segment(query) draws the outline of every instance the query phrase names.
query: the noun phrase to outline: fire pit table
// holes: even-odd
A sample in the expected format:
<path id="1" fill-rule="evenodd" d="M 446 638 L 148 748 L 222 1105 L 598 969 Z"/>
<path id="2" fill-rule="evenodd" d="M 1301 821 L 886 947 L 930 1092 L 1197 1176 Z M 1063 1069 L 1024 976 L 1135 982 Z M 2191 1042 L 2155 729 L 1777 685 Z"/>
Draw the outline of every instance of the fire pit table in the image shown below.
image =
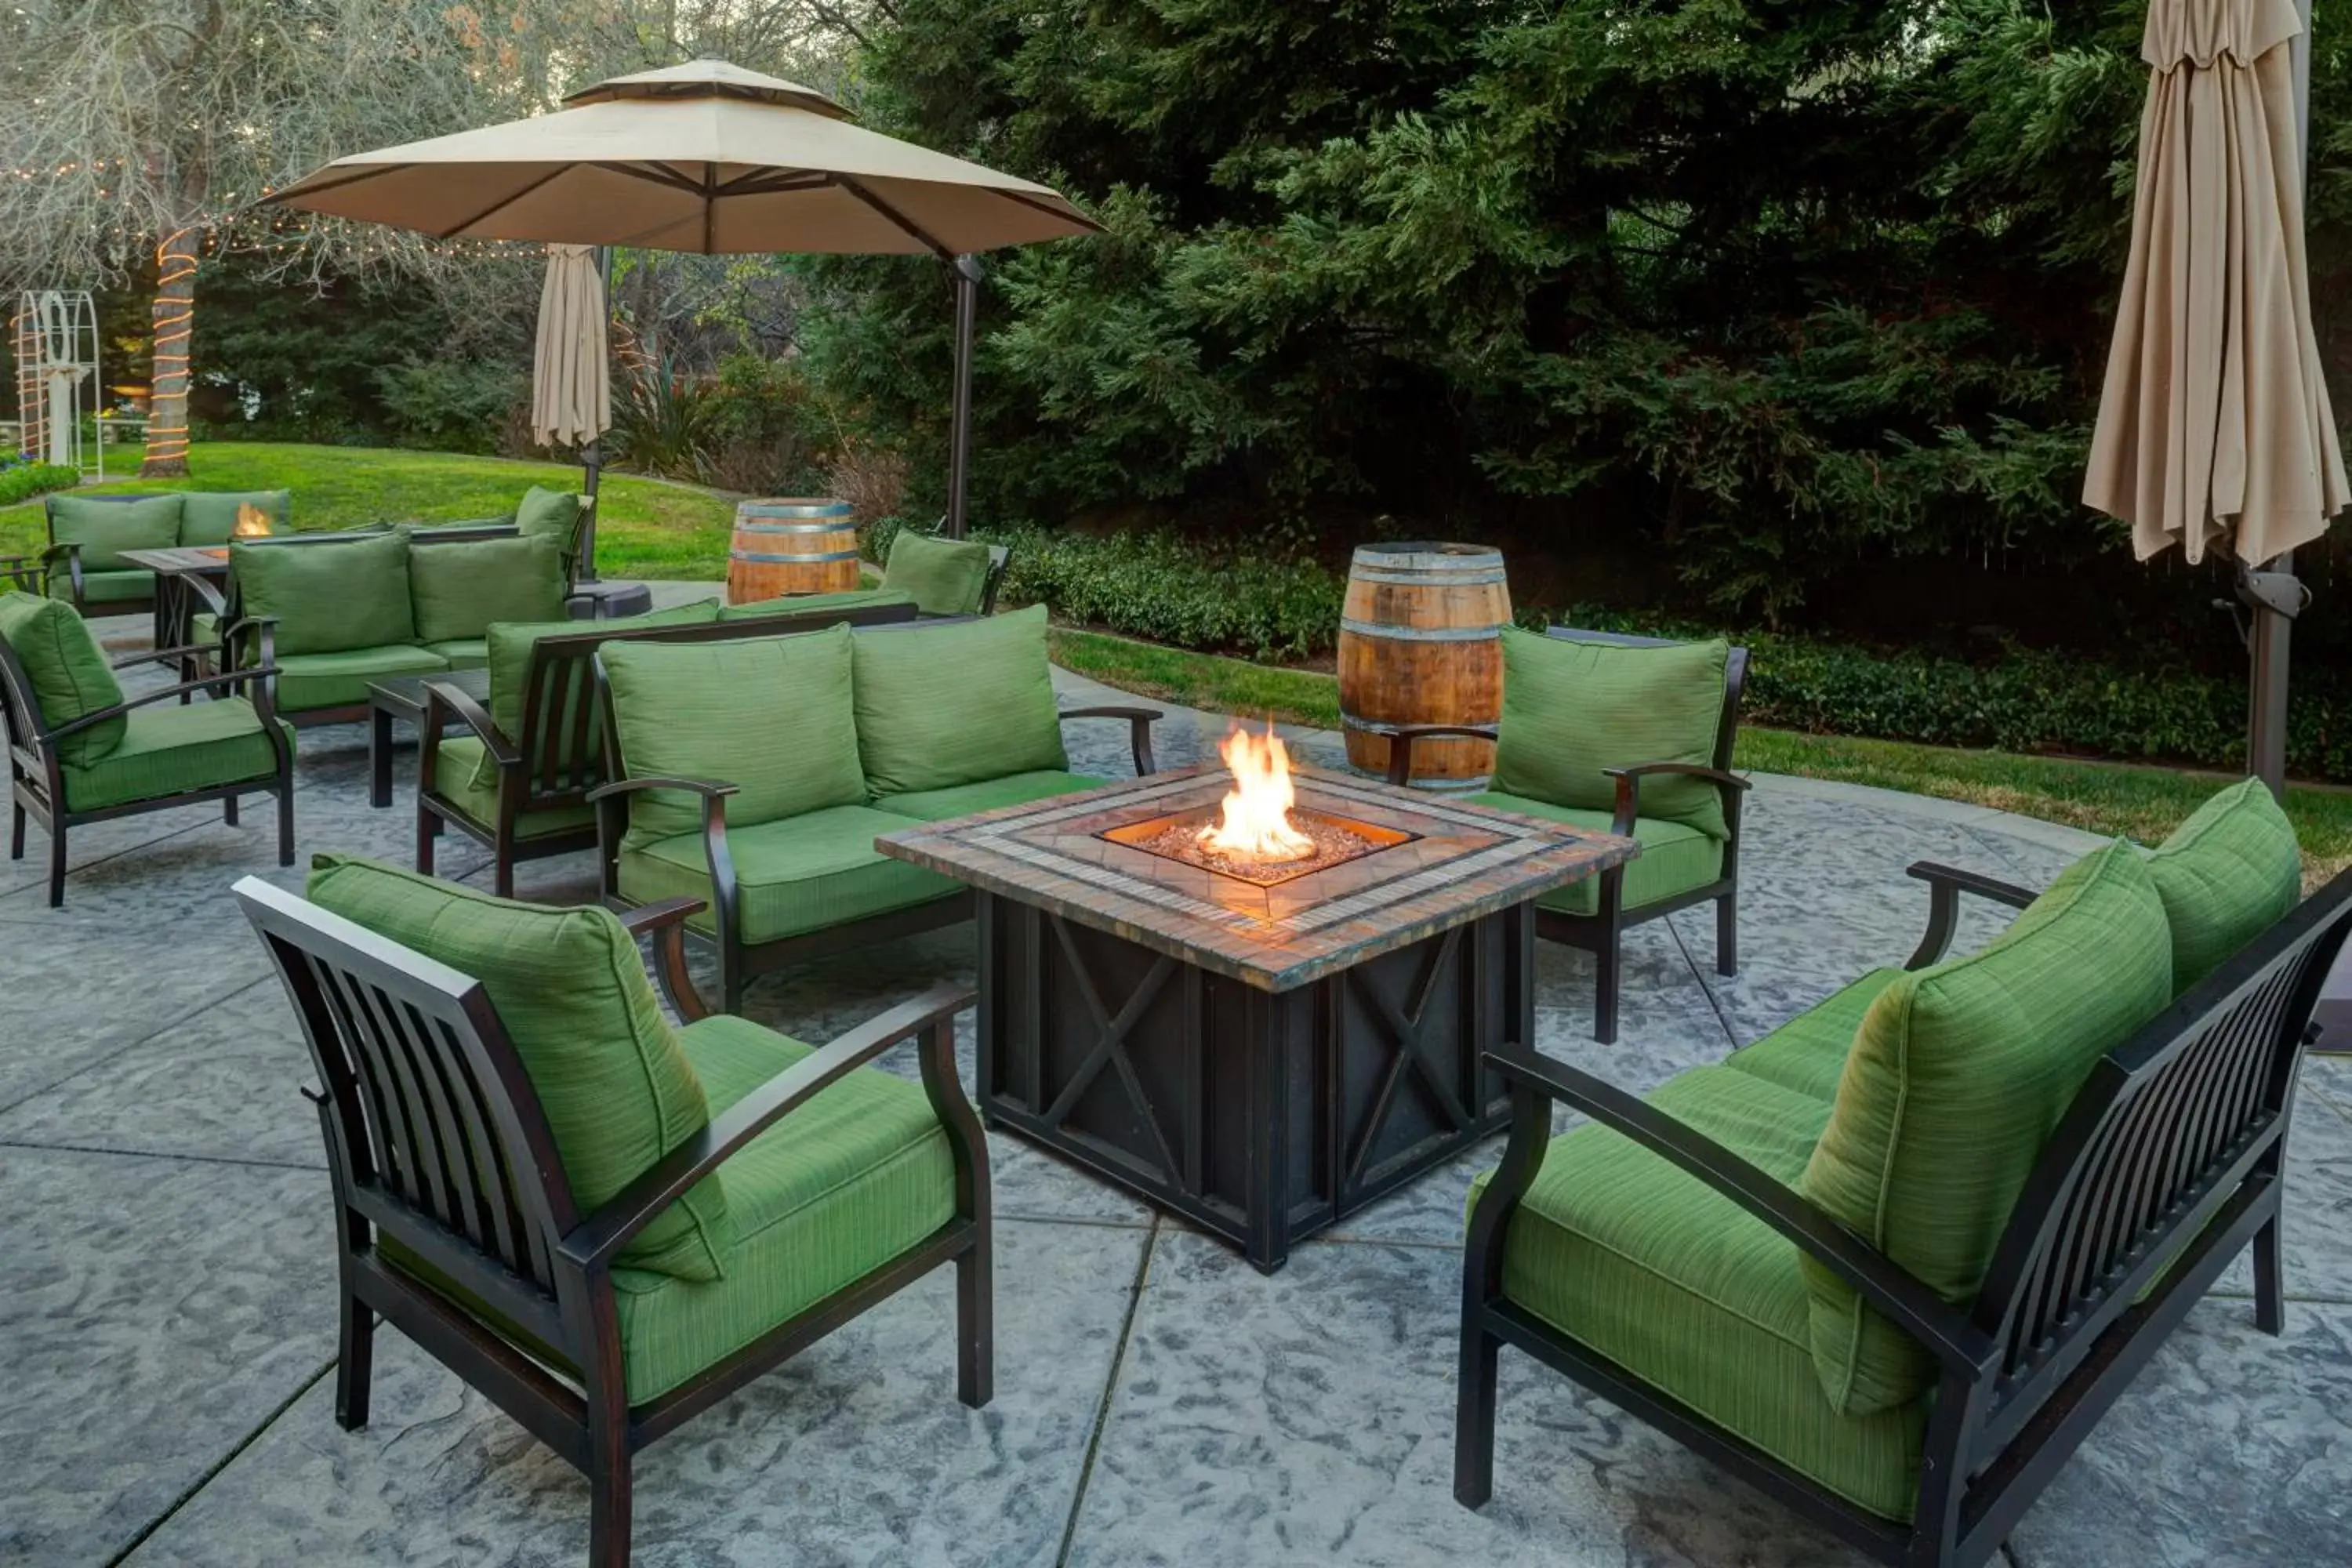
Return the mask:
<path id="1" fill-rule="evenodd" d="M 973 886 L 979 934 L 978 1089 L 985 1116 L 1231 1241 L 1263 1272 L 1278 1269 L 1292 1246 L 1500 1129 L 1507 1102 L 1479 1063 L 1483 1049 L 1532 1036 L 1534 899 L 1631 858 L 1633 841 L 1311 769 L 1281 781 L 1297 797 L 1287 820 L 1314 847 L 1291 861 L 1240 862 L 1198 843 L 1235 779 L 1222 769 L 1194 768 L 887 835 L 878 849 Z"/>

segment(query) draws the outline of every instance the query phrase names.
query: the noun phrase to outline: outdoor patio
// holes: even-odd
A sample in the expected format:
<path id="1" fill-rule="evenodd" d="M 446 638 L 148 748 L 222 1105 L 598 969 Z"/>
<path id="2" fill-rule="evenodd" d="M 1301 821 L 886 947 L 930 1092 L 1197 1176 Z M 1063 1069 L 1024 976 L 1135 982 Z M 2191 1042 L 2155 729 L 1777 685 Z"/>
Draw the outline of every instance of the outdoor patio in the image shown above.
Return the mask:
<path id="1" fill-rule="evenodd" d="M 1302 1246 L 1278 1277 L 1263 1278 L 1227 1247 L 1002 1133 L 995 1138 L 997 1397 L 981 1413 L 955 1403 L 949 1279 L 934 1274 L 645 1453 L 636 1468 L 638 1563 L 1824 1564 L 1860 1560 L 1639 1421 L 1507 1353 L 1495 1501 L 1474 1515 L 1449 1495 L 1463 1197 L 1500 1140 Z M 68 906 L 47 910 L 37 859 L 8 866 L 0 888 L 0 990 L 12 999 L 0 1059 L 0 1188 L 11 1288 L 1 1294 L 0 1562 L 33 1563 L 572 1563 L 581 1559 L 586 1485 L 573 1470 L 394 1332 L 380 1336 L 373 1425 L 346 1434 L 331 1418 L 334 1267 L 327 1184 L 299 1033 L 228 888 L 247 873 L 299 888 L 303 869 L 276 870 L 260 828 L 227 829 L 206 806 L 78 830 Z M 2028 1568 L 2340 1562 L 2352 1508 L 2352 1061 L 2315 1058 L 2306 1066 L 2289 1159 L 2286 1334 L 2256 1333 L 2244 1264 L 2191 1317 L 2013 1536 L 2008 1555 Z M 1703 910 L 1632 931 L 1622 1041 L 1592 1045 L 1591 960 L 1547 944 L 1539 975 L 1540 1048 L 1638 1091 L 1753 1039 L 1871 965 L 1900 962 L 1918 935 L 1927 900 L 1904 866 L 1927 858 L 2040 886 L 2091 840 L 2049 825 L 1915 797 L 1764 777 L 1749 803 L 1741 975 L 1717 977 Z M 821 1041 L 939 977 L 970 976 L 970 930 L 960 927 L 759 981 L 747 1010 L 780 1028 Z M 369 808 L 362 726 L 302 736 L 298 842 L 404 860 L 413 833 L 406 773 L 398 808 Z M 1226 721 L 1172 709 L 1158 731 L 1163 766 L 1203 760 Z M 524 867 L 521 896 L 577 901 L 593 888 L 586 855 Z M 1102 725 L 1073 765 L 1122 773 L 1124 731 Z M 440 874 L 478 880 L 484 852 L 445 839 Z M 1296 735 L 1305 761 L 1337 766 L 1335 735 Z M 2000 929 L 1972 910 L 1963 950 Z M 1105 695 L 1066 677 L 1066 706 Z"/>

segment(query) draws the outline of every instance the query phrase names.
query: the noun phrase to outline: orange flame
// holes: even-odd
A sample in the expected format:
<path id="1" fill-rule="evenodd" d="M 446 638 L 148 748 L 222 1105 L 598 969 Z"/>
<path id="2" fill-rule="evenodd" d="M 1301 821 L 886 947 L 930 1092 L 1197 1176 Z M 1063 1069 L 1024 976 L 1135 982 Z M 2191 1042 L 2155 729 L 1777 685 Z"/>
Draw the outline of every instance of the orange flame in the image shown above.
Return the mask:
<path id="1" fill-rule="evenodd" d="M 1237 727 L 1220 744 L 1220 753 L 1235 778 L 1236 787 L 1223 797 L 1220 822 L 1203 829 L 1198 841 L 1207 847 L 1237 859 L 1279 862 L 1302 858 L 1315 853 L 1315 841 L 1290 823 L 1288 812 L 1296 801 L 1285 742 L 1273 731 L 1270 721 L 1262 737 Z"/>

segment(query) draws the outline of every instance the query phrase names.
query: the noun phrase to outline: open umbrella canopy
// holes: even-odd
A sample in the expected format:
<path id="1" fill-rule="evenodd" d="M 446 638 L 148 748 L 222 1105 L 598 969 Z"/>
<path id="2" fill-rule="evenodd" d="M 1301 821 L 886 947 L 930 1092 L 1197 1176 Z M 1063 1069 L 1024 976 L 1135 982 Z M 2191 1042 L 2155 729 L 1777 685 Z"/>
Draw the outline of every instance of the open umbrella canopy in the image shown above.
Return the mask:
<path id="1" fill-rule="evenodd" d="M 585 445 L 599 438 L 611 423 L 605 295 L 593 247 L 557 243 L 550 247 L 536 335 L 531 418 L 533 439 L 541 445 Z"/>
<path id="2" fill-rule="evenodd" d="M 443 237 L 557 241 L 709 254 L 750 252 L 926 253 L 946 257 L 1099 230 L 1054 190 L 850 124 L 848 110 L 815 89 L 709 59 L 606 80 L 569 98 L 560 112 L 341 158 L 267 198 L 277 205 L 417 229 Z"/>

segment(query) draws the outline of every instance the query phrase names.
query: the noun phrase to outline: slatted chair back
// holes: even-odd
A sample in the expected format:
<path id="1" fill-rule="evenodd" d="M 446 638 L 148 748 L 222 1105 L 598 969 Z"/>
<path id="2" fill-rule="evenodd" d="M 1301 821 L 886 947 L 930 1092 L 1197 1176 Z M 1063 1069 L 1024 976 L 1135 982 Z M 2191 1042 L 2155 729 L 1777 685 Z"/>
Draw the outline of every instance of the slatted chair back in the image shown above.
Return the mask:
<path id="1" fill-rule="evenodd" d="M 1998 1345 L 2001 1359 L 1987 1399 L 1987 1436 L 2001 1447 L 2094 1352 L 2102 1335 L 2155 1287 L 2166 1294 L 2196 1267 L 2188 1255 L 2200 1235 L 2226 1231 L 2230 1216 L 2250 1213 L 2277 1184 L 2297 1068 L 2320 987 L 2352 925 L 2352 873 L 2305 902 L 2096 1065 L 2051 1140 L 2011 1217 L 1974 1311 L 1977 1323 Z"/>
<path id="2" fill-rule="evenodd" d="M 318 1104 L 350 1255 L 370 1251 L 365 1226 L 392 1240 L 509 1323 L 578 1363 L 583 1351 L 557 1300 L 556 1245 L 580 1218 L 548 1121 L 520 1062 L 480 983 L 270 885 L 248 878 L 234 889 L 278 969 L 304 1031 L 320 1085 Z"/>
<path id="3" fill-rule="evenodd" d="M 1736 645 L 1729 647 L 1725 674 L 1725 694 L 1710 766 L 1725 770 L 1731 769 L 1745 679 L 1749 658 L 1748 648 Z M 1545 635 L 1562 640 L 1635 647 L 1672 647 L 1681 640 L 1555 626 L 1547 627 Z"/>

